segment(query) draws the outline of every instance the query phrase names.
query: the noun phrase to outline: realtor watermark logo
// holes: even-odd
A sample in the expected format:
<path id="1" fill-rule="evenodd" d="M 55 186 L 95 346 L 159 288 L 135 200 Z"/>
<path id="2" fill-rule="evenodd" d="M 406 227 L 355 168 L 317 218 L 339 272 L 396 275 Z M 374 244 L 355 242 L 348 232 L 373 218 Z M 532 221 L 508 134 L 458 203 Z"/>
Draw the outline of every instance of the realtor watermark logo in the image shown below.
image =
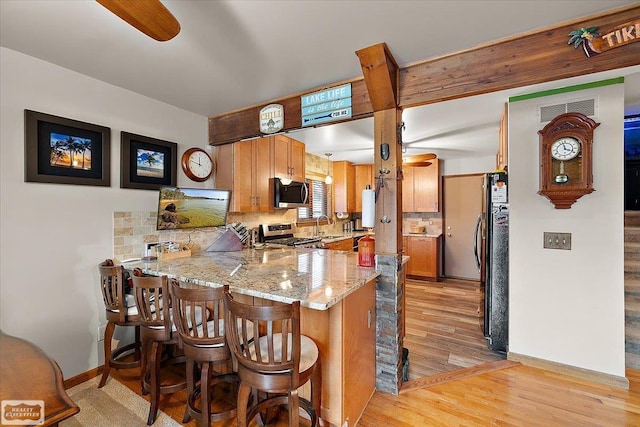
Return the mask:
<path id="1" fill-rule="evenodd" d="M 2 400 L 1 405 L 1 420 L 3 425 L 39 425 L 44 423 L 44 400 Z"/>

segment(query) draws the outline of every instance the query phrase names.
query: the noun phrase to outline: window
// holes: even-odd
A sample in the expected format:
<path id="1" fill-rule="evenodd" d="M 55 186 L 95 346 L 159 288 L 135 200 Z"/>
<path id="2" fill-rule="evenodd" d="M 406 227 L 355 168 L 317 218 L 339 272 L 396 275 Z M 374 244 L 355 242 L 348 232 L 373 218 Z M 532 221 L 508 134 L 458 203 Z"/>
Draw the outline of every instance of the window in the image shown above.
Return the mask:
<path id="1" fill-rule="evenodd" d="M 310 191 L 310 207 L 298 208 L 298 220 L 302 221 L 309 220 L 313 220 L 323 215 L 329 215 L 331 203 L 330 190 L 330 185 L 325 184 L 323 181 L 312 179 L 307 179 L 306 182 L 308 183 Z"/>

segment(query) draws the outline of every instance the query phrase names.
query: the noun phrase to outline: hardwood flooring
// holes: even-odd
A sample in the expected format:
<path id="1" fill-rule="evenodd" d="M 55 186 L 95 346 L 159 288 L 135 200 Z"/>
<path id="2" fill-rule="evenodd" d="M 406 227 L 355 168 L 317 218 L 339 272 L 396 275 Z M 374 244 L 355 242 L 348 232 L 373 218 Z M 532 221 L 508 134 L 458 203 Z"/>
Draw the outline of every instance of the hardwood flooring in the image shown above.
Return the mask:
<path id="1" fill-rule="evenodd" d="M 406 333 L 403 346 L 409 350 L 409 380 L 416 379 L 458 370 L 505 359 L 505 355 L 488 350 L 481 328 L 482 303 L 479 282 L 445 279 L 439 282 L 430 282 L 407 279 L 406 288 Z"/>
<path id="2" fill-rule="evenodd" d="M 476 283 L 456 280 L 437 282 L 407 281 L 407 333 L 404 346 L 409 349 L 410 379 L 397 396 L 376 391 L 358 424 L 362 427 L 395 426 L 485 426 L 490 425 L 517 426 L 640 426 L 640 371 L 628 370 L 629 391 L 522 365 L 516 362 L 504 360 L 504 356 L 488 351 L 479 324 L 480 293 Z M 179 422 L 182 420 L 186 391 L 161 398 L 160 409 Z M 139 381 L 136 370 L 119 370 L 112 377 L 139 394 Z M 235 420 L 213 423 L 212 426 L 234 426 Z M 279 427 L 287 426 L 287 420 L 283 416 L 272 425 Z M 194 427 L 199 425 L 193 420 L 183 425 Z"/>
<path id="3" fill-rule="evenodd" d="M 511 367 L 414 390 L 395 396 L 379 392 L 375 393 L 358 425 L 362 427 L 393 426 L 403 427 L 430 426 L 563 426 L 640 426 L 640 371 L 627 370 L 631 386 L 629 390 L 620 389 L 514 363 Z"/>

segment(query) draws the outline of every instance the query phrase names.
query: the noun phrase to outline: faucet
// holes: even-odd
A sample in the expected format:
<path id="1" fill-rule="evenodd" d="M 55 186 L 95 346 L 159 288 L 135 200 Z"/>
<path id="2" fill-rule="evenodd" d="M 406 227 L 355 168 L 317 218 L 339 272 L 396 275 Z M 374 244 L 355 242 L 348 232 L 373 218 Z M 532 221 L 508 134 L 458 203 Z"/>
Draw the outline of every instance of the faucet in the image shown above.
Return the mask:
<path id="1" fill-rule="evenodd" d="M 323 217 L 327 219 L 328 224 L 331 224 L 331 222 L 330 218 L 326 215 L 321 215 L 317 218 L 316 223 L 316 236 L 320 236 L 320 221 Z"/>

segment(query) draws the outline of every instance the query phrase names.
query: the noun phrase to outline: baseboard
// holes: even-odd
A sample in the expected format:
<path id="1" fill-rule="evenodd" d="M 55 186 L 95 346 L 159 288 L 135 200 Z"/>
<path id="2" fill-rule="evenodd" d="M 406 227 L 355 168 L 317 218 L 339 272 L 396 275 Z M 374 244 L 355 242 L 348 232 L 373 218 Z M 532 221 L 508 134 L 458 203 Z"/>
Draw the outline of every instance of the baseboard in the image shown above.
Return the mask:
<path id="1" fill-rule="evenodd" d="M 629 381 L 627 378 L 586 369 L 538 358 L 533 357 L 512 352 L 508 352 L 506 359 L 519 362 L 524 365 L 542 369 L 549 371 L 567 375 L 600 383 L 611 386 L 629 390 Z"/>
<path id="2" fill-rule="evenodd" d="M 85 382 L 99 375 L 101 375 L 104 367 L 104 364 L 98 367 L 86 372 L 80 374 L 71 378 L 64 380 L 63 384 L 65 390 L 69 389 L 75 386 Z"/>

